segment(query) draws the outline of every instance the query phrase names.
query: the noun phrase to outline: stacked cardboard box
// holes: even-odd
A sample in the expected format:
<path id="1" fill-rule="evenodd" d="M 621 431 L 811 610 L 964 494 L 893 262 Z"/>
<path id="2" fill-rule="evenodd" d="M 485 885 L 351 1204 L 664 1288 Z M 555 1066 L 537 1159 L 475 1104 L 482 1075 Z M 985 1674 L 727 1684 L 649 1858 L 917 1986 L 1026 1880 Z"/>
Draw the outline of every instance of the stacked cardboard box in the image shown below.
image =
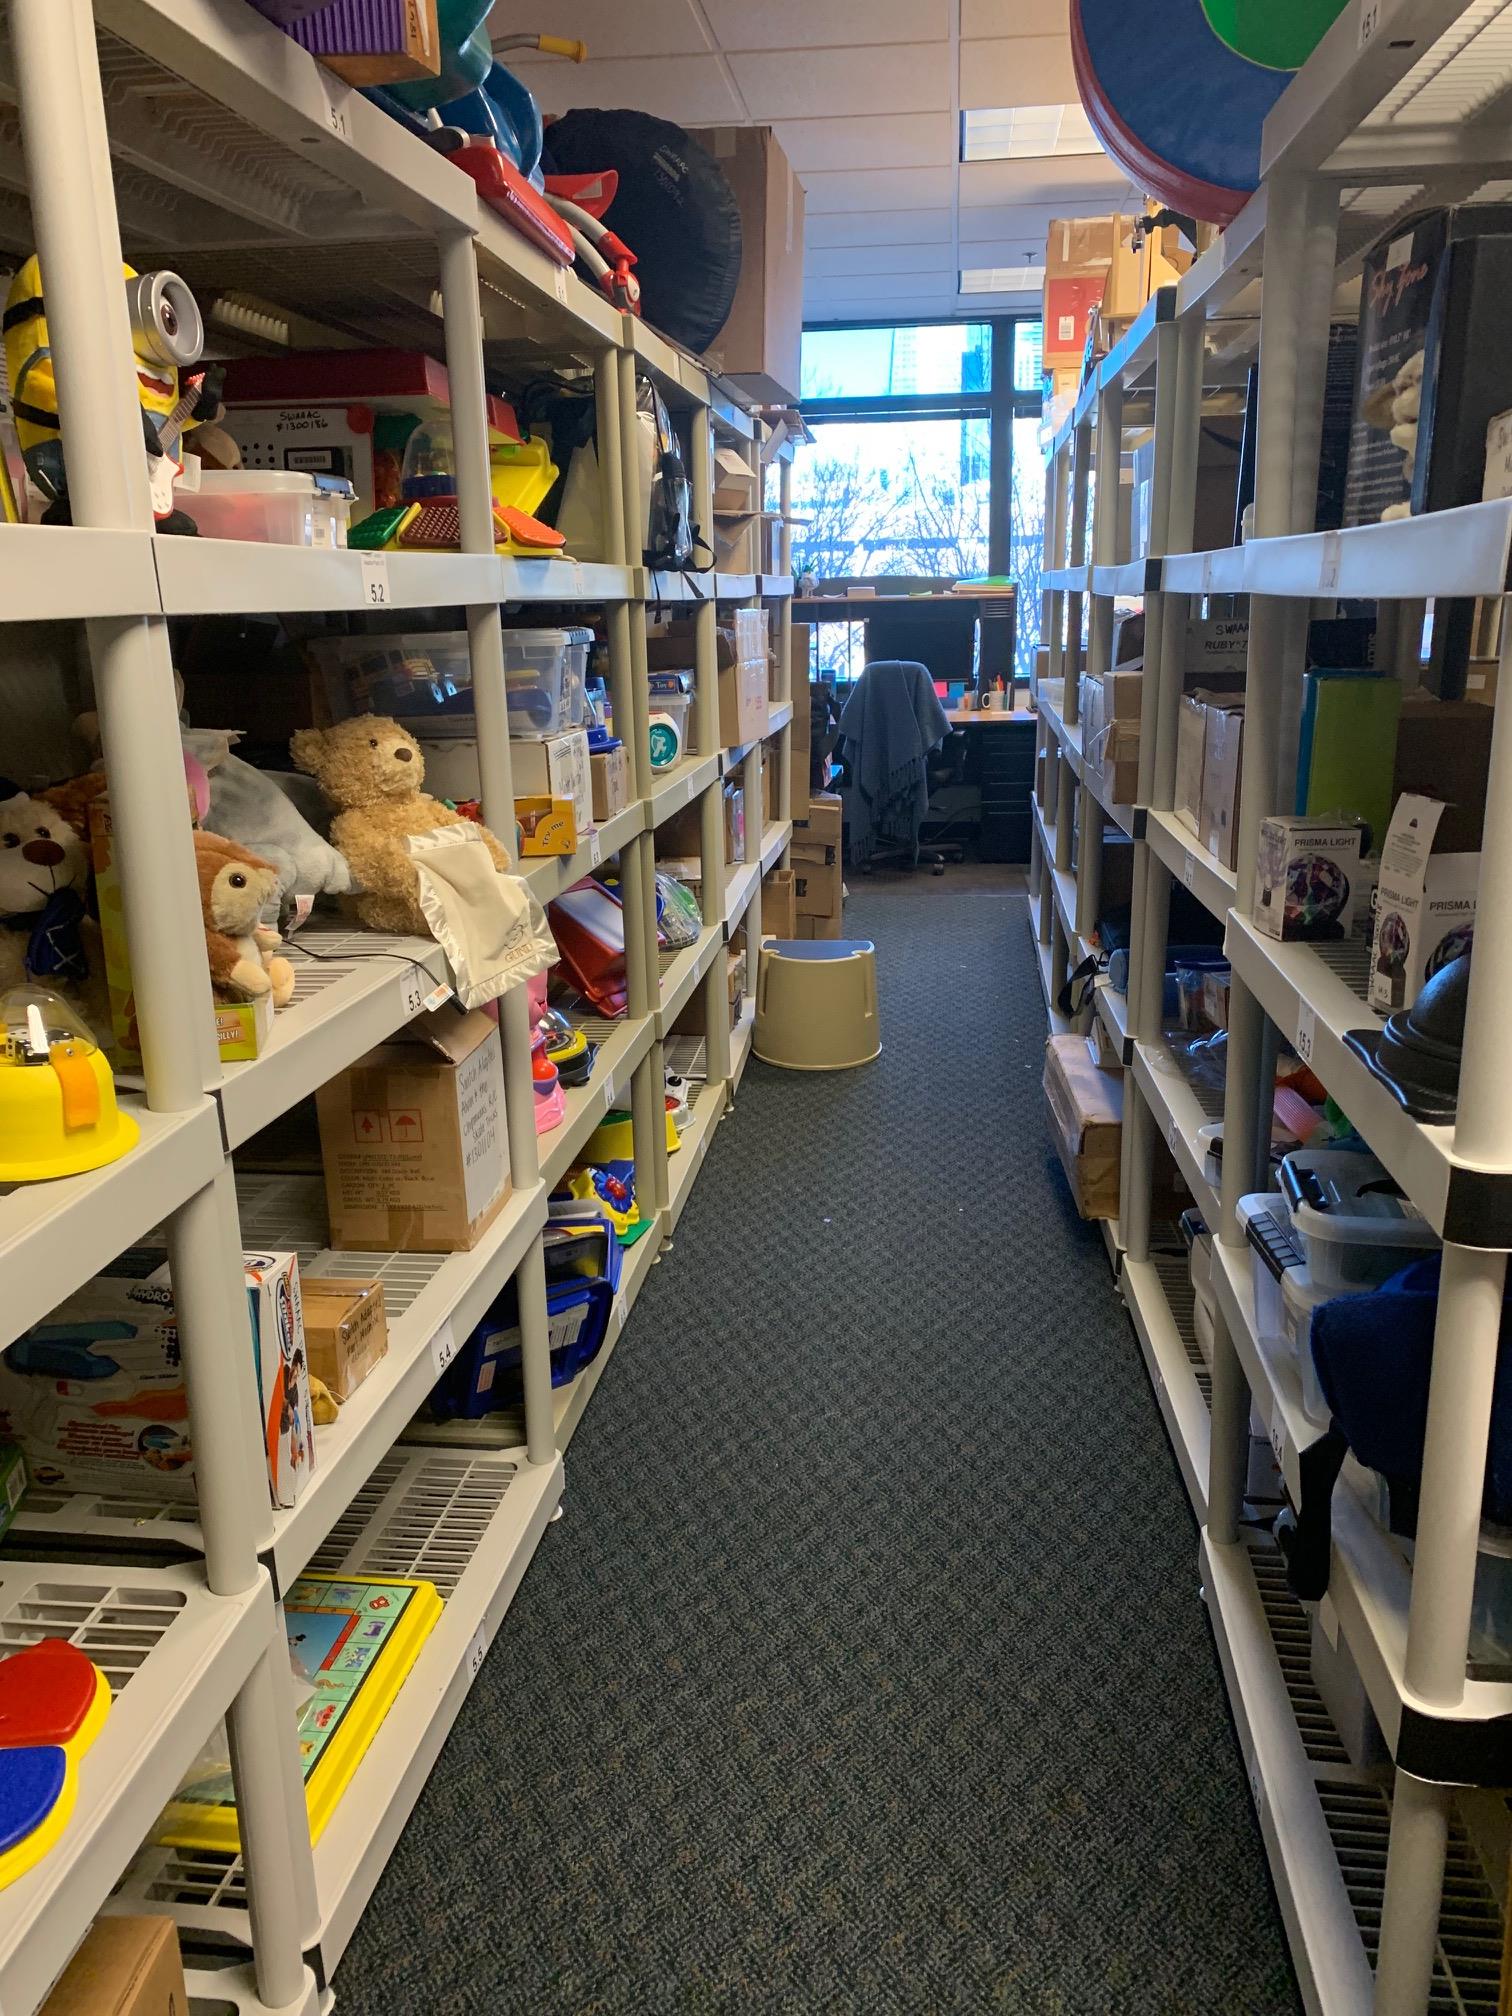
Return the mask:
<path id="1" fill-rule="evenodd" d="M 810 798 L 805 816 L 795 818 L 791 852 L 797 932 L 799 938 L 835 938 L 840 935 L 843 893 L 842 803 L 838 794 L 825 793 Z"/>
<path id="2" fill-rule="evenodd" d="M 1082 741 L 1086 766 L 1101 778 L 1109 801 L 1123 805 L 1133 804 L 1137 799 L 1144 675 L 1142 669 L 1123 669 L 1096 676 L 1083 674 L 1080 684 Z"/>

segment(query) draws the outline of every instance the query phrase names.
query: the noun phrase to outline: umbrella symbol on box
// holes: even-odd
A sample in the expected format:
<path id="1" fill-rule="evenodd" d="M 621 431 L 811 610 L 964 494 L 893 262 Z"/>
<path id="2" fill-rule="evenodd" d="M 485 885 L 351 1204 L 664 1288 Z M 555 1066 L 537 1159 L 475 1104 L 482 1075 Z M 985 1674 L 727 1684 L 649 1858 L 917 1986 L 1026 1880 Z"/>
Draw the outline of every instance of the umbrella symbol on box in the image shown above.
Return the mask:
<path id="1" fill-rule="evenodd" d="M 388 1115 L 388 1121 L 392 1137 L 395 1141 L 408 1142 L 424 1140 L 424 1133 L 421 1109 L 405 1108 L 401 1109 L 391 1109 Z"/>

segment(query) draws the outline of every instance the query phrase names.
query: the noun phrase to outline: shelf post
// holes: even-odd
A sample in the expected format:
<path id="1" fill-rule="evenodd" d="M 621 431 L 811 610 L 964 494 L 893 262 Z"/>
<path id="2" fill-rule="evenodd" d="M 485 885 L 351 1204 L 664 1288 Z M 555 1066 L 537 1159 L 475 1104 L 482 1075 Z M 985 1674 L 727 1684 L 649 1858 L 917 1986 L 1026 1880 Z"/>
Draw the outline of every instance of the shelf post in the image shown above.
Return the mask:
<path id="1" fill-rule="evenodd" d="M 1428 1783 L 1398 1768 L 1393 1785 L 1391 1823 L 1372 2016 L 1421 2016 L 1429 2007 L 1445 1869 L 1451 1788 Z"/>
<path id="2" fill-rule="evenodd" d="M 226 1726 L 246 1882 L 254 1968 L 259 2000 L 271 2010 L 293 2008 L 302 1997 L 304 1982 L 303 1948 L 318 1931 L 318 1908 L 301 1773 L 268 1765 L 268 1759 L 295 1760 L 295 1717 L 282 1606 L 275 1607 L 276 1633 L 226 1714 Z M 297 1784 L 297 1805 L 290 1807 L 292 1784 Z"/>
<path id="3" fill-rule="evenodd" d="M 1088 528 L 1087 523 L 1092 458 L 1091 415 L 1084 422 L 1074 425 L 1072 439 L 1072 480 L 1070 506 L 1070 567 L 1081 567 L 1087 563 Z M 1074 726 L 1079 718 L 1079 680 L 1082 661 L 1083 595 L 1073 591 L 1065 596 L 1066 624 L 1062 699 L 1063 719 Z"/>

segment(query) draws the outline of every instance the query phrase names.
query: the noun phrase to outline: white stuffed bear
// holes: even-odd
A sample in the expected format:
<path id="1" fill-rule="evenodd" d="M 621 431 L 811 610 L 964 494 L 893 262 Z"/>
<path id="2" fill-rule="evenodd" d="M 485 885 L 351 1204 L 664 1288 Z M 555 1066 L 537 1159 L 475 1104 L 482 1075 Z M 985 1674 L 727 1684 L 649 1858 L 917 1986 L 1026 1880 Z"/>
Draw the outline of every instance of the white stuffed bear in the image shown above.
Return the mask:
<path id="1" fill-rule="evenodd" d="M 79 1009 L 98 1039 L 109 1034 L 108 996 L 99 930 L 87 911 L 88 861 L 84 844 L 58 811 L 0 778 L 0 993 L 28 981 L 62 996 Z"/>

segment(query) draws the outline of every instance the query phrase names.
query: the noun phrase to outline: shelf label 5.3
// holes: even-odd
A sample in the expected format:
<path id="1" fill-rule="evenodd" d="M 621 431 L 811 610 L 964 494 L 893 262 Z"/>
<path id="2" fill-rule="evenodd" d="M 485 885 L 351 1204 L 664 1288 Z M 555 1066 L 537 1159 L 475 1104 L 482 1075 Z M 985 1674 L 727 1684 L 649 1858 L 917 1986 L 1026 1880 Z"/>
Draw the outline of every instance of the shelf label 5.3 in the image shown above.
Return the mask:
<path id="1" fill-rule="evenodd" d="M 1302 1002 L 1298 1006 L 1294 1045 L 1298 1055 L 1305 1064 L 1311 1066 L 1313 1059 L 1316 1029 L 1316 1013 L 1309 1004 Z"/>

